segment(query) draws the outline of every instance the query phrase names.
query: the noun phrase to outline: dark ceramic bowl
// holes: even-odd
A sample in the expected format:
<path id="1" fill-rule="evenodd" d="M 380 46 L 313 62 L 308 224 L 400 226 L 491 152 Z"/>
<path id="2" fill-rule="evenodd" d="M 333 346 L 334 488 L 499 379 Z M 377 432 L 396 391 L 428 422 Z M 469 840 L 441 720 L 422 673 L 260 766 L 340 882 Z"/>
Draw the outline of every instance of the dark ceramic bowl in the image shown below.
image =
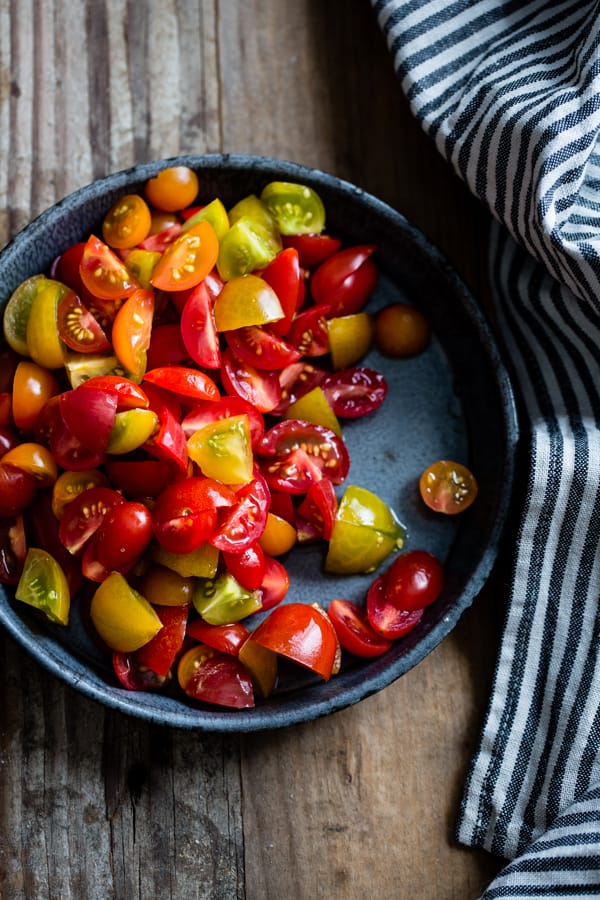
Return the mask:
<path id="1" fill-rule="evenodd" d="M 10 590 L 0 591 L 0 620 L 9 633 L 45 668 L 86 695 L 108 706 L 162 725 L 210 731 L 237 732 L 276 728 L 313 719 L 358 702 L 390 684 L 420 661 L 446 637 L 483 586 L 493 564 L 509 504 L 517 430 L 512 391 L 502 359 L 480 309 L 440 253 L 405 218 L 380 201 L 335 177 L 288 162 L 237 155 L 211 155 L 156 162 L 111 175 L 70 195 L 37 218 L 0 253 L 0 302 L 3 306 L 19 283 L 34 273 L 47 271 L 58 254 L 98 229 L 106 211 L 120 195 L 141 189 L 146 179 L 167 165 L 186 164 L 198 171 L 203 201 L 219 196 L 227 207 L 273 180 L 299 181 L 315 188 L 325 203 L 328 231 L 355 243 L 375 243 L 381 275 L 370 310 L 400 299 L 416 304 L 428 318 L 435 336 L 428 351 L 411 360 L 391 361 L 372 351 L 364 363 L 383 372 L 390 384 L 386 404 L 372 416 L 346 424 L 344 431 L 353 463 L 347 483 L 368 487 L 387 500 L 407 527 L 407 546 L 431 550 L 445 562 L 446 582 L 442 597 L 428 609 L 417 627 L 384 655 L 372 661 L 347 660 L 340 674 L 325 683 L 295 667 L 283 665 L 277 693 L 251 710 L 237 711 L 194 705 L 173 694 L 129 692 L 118 686 L 110 667 L 88 639 L 73 604 L 72 621 L 67 629 L 45 625 L 14 599 Z M 448 517 L 431 514 L 417 497 L 417 480 L 424 466 L 442 457 L 464 462 L 475 472 L 481 489 L 476 503 L 461 516 Z M 318 601 L 326 606 L 335 596 L 363 601 L 373 576 L 340 578 L 322 574 L 323 551 L 315 546 L 294 550 L 287 563 L 292 578 L 287 600 Z"/>

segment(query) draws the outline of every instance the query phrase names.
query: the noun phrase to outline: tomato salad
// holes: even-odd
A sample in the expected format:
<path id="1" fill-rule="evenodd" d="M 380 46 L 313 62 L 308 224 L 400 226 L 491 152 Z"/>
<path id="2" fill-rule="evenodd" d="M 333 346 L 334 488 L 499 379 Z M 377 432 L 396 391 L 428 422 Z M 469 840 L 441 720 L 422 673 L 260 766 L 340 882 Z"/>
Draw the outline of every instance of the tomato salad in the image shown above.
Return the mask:
<path id="1" fill-rule="evenodd" d="M 387 385 L 381 373 L 359 364 L 373 342 L 381 340 L 381 352 L 398 357 L 422 351 L 429 341 L 427 324 L 416 310 L 399 305 L 375 318 L 364 309 L 378 278 L 373 245 L 347 246 L 325 230 L 325 211 L 319 196 L 309 186 L 273 181 L 227 210 L 219 198 L 198 206 L 199 176 L 187 167 L 173 167 L 148 180 L 142 193 L 124 195 L 107 211 L 99 233 L 65 250 L 48 273 L 32 275 L 15 290 L 5 309 L 0 392 L 0 580 L 15 587 L 15 596 L 61 626 L 69 622 L 71 598 L 89 598 L 86 618 L 99 646 L 109 654 L 119 683 L 130 690 L 159 690 L 176 683 L 194 701 L 246 709 L 275 690 L 280 655 L 328 680 L 340 668 L 342 651 L 361 657 L 378 656 L 415 625 L 443 588 L 443 570 L 436 558 L 421 549 L 401 553 L 405 534 L 393 510 L 365 486 L 346 484 L 350 463 L 342 427 L 344 420 L 375 414 L 386 399 Z M 326 610 L 316 603 L 285 602 L 290 580 L 282 560 L 296 545 L 323 541 L 325 571 L 338 574 L 373 572 L 395 554 L 385 571 L 376 577 L 363 606 L 336 597 Z M 460 487 L 447 476 L 457 465 L 438 461 L 420 483 L 425 502 L 438 512 L 458 512 L 474 500 L 477 485 L 468 470 L 459 469 Z M 255 628 L 248 617 L 265 612 Z"/>

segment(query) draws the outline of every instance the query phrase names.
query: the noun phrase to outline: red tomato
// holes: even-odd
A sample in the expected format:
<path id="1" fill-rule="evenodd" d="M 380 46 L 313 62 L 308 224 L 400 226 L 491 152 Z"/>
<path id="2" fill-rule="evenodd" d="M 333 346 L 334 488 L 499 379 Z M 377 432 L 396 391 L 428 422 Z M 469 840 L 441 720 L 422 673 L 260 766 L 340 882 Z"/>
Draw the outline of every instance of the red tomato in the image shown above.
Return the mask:
<path id="1" fill-rule="evenodd" d="M 39 491 L 33 502 L 25 512 L 26 531 L 30 546 L 38 547 L 49 553 L 60 565 L 67 579 L 72 597 L 80 589 L 83 579 L 79 560 L 68 551 L 60 540 L 59 531 L 59 522 L 53 511 L 51 494 L 47 491 Z"/>
<path id="2" fill-rule="evenodd" d="M 211 479 L 200 476 L 192 476 L 171 484 L 157 497 L 153 512 L 154 518 L 154 533 L 161 546 L 170 552 L 181 553 L 192 552 L 212 537 L 217 520 L 217 503 L 221 506 L 230 505 L 233 501 L 233 492 Z"/>
<path id="3" fill-rule="evenodd" d="M 368 591 L 366 604 L 368 621 L 376 633 L 389 640 L 394 640 L 401 637 L 413 629 L 420 622 L 424 609 L 408 610 L 397 608 L 387 599 L 384 588 L 383 576 L 379 576 L 372 584 Z"/>
<path id="4" fill-rule="evenodd" d="M 180 325 L 176 323 L 168 323 L 160 325 L 155 325 L 152 330 L 149 347 L 147 353 L 147 366 L 148 370 L 163 366 L 175 365 L 184 361 L 190 356 L 182 339 Z"/>
<path id="5" fill-rule="evenodd" d="M 322 389 L 331 407 L 336 415 L 341 418 L 357 418 L 372 412 L 382 404 L 387 394 L 387 382 L 382 374 L 374 370 L 363 367 L 353 367 L 328 375 L 321 384 Z"/>
<path id="6" fill-rule="evenodd" d="M 241 487 L 235 494 L 235 503 L 231 509 L 219 523 L 217 530 L 210 540 L 211 544 L 223 552 L 241 553 L 256 542 L 260 537 L 265 527 L 270 498 L 268 488 L 263 478 L 259 476 Z"/>
<path id="7" fill-rule="evenodd" d="M 186 694 L 196 700 L 216 705 L 235 708 L 251 708 L 255 706 L 251 677 L 236 657 L 221 652 L 202 644 L 193 647 L 184 654 L 178 665 L 178 680 Z"/>
<path id="8" fill-rule="evenodd" d="M 376 249 L 374 245 L 361 245 L 343 249 L 331 256 L 314 271 L 309 285 L 316 304 L 329 304 L 331 316 L 341 316 L 353 314 L 361 310 L 374 290 L 377 278 L 377 268 L 370 257 Z"/>
<path id="9" fill-rule="evenodd" d="M 187 231 L 179 235 L 164 251 L 152 274 L 151 283 L 156 288 L 167 291 L 181 291 L 192 287 L 201 282 L 216 264 L 219 252 L 219 241 L 212 225 L 207 221 L 201 221 Z"/>
<path id="10" fill-rule="evenodd" d="M 264 434 L 264 422 L 262 414 L 249 402 L 237 396 L 225 396 L 216 401 L 207 400 L 199 403 L 186 415 L 181 424 L 187 437 L 204 426 L 221 419 L 246 414 L 249 422 L 252 446 L 256 446 Z"/>
<path id="11" fill-rule="evenodd" d="M 393 642 L 376 633 L 370 624 L 363 609 L 350 601 L 342 599 L 335 599 L 329 604 L 328 613 L 335 629 L 341 645 L 344 649 L 356 656 L 368 658 L 378 656 L 387 651 L 391 648 Z"/>
<path id="12" fill-rule="evenodd" d="M 265 554 L 265 573 L 260 587 L 261 605 L 261 611 L 269 610 L 278 605 L 285 597 L 289 589 L 290 581 L 288 573 L 284 565 L 274 558 Z"/>
<path id="13" fill-rule="evenodd" d="M 444 581 L 443 567 L 436 557 L 426 551 L 416 549 L 403 553 L 397 557 L 383 576 L 386 600 L 398 609 L 415 610 L 428 606 L 436 600 L 442 592 Z"/>
<path id="14" fill-rule="evenodd" d="M 79 272 L 84 285 L 95 297 L 107 300 L 121 300 L 129 296 L 141 286 L 115 253 L 104 243 L 92 234 L 86 243 L 81 258 Z"/>
<path id="15" fill-rule="evenodd" d="M 36 426 L 36 430 L 48 435 L 48 445 L 57 465 L 64 469 L 71 471 L 82 471 L 95 468 L 104 462 L 104 455 L 89 449 L 81 441 L 65 424 L 60 413 L 58 398 L 51 398 L 57 400 L 56 404 L 47 404 Z"/>
<path id="16" fill-rule="evenodd" d="M 188 606 L 154 606 L 153 608 L 163 625 L 160 631 L 146 644 L 136 651 L 137 663 L 147 667 L 153 672 L 160 676 L 167 676 L 173 665 L 183 645 L 188 617 Z"/>
<path id="17" fill-rule="evenodd" d="M 105 375 L 103 376 L 94 376 L 82 382 L 77 388 L 78 392 L 89 390 L 100 391 L 115 397 L 117 401 L 117 411 L 123 411 L 128 409 L 149 407 L 149 398 L 139 385 L 124 376 Z"/>
<path id="18" fill-rule="evenodd" d="M 337 637 L 331 621 L 322 611 L 303 603 L 291 603 L 275 607 L 255 630 L 252 635 L 252 640 L 270 650 L 286 657 L 318 674 L 327 681 L 331 676 L 337 652 Z"/>
<path id="19" fill-rule="evenodd" d="M 294 316 L 299 306 L 301 295 L 301 275 L 298 251 L 292 247 L 279 252 L 269 265 L 262 271 L 261 276 L 273 289 L 277 295 L 284 313 L 284 317 L 278 321 L 271 324 L 271 328 L 274 334 L 281 336 L 285 336 L 289 330 Z"/>
<path id="20" fill-rule="evenodd" d="M 168 397 L 158 388 L 148 383 L 145 387 L 151 409 L 156 413 L 159 419 L 159 429 L 143 447 L 151 454 L 163 460 L 175 463 L 183 473 L 187 473 L 188 462 L 187 441 L 181 425 L 173 407 L 168 401 Z"/>
<path id="21" fill-rule="evenodd" d="M 138 248 L 154 252 L 164 253 L 169 246 L 180 236 L 182 227 L 180 223 L 167 224 L 168 225 L 156 233 L 152 233 L 138 244 Z"/>
<path id="22" fill-rule="evenodd" d="M 112 329 L 112 340 L 114 352 L 124 369 L 129 373 L 134 380 L 139 381 L 145 372 L 147 361 L 147 351 L 149 347 L 155 306 L 154 292 L 150 290 L 140 289 L 131 294 L 119 310 L 115 318 Z"/>
<path id="23" fill-rule="evenodd" d="M 119 681 L 124 688 L 130 691 L 149 691 L 163 688 L 167 682 L 166 678 L 158 675 L 149 668 L 138 661 L 136 653 L 125 653 L 114 651 L 111 658 L 114 671 Z"/>
<path id="24" fill-rule="evenodd" d="M 329 352 L 329 342 L 327 324 L 327 316 L 331 307 L 321 304 L 310 307 L 296 316 L 293 322 L 287 337 L 288 342 L 297 349 L 300 355 L 309 357 L 322 356 Z"/>
<path id="25" fill-rule="evenodd" d="M 281 395 L 281 389 L 277 372 L 261 371 L 236 359 L 231 350 L 227 348 L 222 356 L 221 379 L 226 392 L 233 396 L 238 396 L 250 403 L 261 413 L 267 413 L 274 409 L 280 401 Z"/>
<path id="26" fill-rule="evenodd" d="M 8 426 L 0 426 L 0 459 L 8 451 L 19 445 L 22 439 L 15 430 Z"/>
<path id="27" fill-rule="evenodd" d="M 243 363 L 260 370 L 280 370 L 299 360 L 300 354 L 297 349 L 279 337 L 267 328 L 257 325 L 252 325 L 226 332 L 227 343 L 235 357 Z"/>
<path id="28" fill-rule="evenodd" d="M 89 311 L 77 295 L 72 290 L 59 301 L 57 312 L 57 325 L 60 338 L 72 350 L 82 353 L 98 353 L 110 350 L 111 346 L 100 324 L 93 314 Z"/>
<path id="29" fill-rule="evenodd" d="M 220 395 L 217 387 L 214 381 L 204 373 L 196 369 L 179 365 L 180 366 L 165 366 L 146 372 L 144 376 L 144 381 L 149 382 L 182 398 L 198 401 L 205 400 L 218 400 Z"/>
<path id="30" fill-rule="evenodd" d="M 138 560 L 149 544 L 153 534 L 151 513 L 143 503 L 132 501 L 126 501 L 112 507 L 105 515 L 93 538 L 93 550 L 96 560 L 108 571 L 126 571 Z"/>
<path id="31" fill-rule="evenodd" d="M 214 317 L 214 300 L 209 290 L 205 279 L 190 292 L 182 308 L 180 323 L 181 338 L 188 354 L 197 365 L 212 369 L 218 369 L 221 364 L 221 354 L 219 338 Z"/>
<path id="32" fill-rule="evenodd" d="M 218 651 L 234 656 L 238 656 L 240 648 L 250 635 L 250 630 L 240 622 L 223 625 L 211 625 L 198 617 L 189 623 L 187 629 L 187 636 L 195 639 Z"/>
<path id="33" fill-rule="evenodd" d="M 89 388 L 81 391 L 77 389 L 64 392 L 59 397 L 59 408 L 62 419 L 66 427 L 81 443 L 85 447 L 94 454 L 102 454 L 106 447 L 114 425 L 117 409 L 117 398 L 115 394 L 105 392 L 101 389 Z"/>
<path id="34" fill-rule="evenodd" d="M 288 366 L 279 373 L 279 378 L 281 390 L 281 400 L 273 411 L 274 415 L 281 415 L 286 412 L 290 405 L 323 382 L 327 374 L 325 370 L 318 368 L 307 362 L 297 362 Z"/>
<path id="35" fill-rule="evenodd" d="M 105 515 L 115 506 L 126 502 L 119 492 L 101 486 L 87 489 L 81 493 L 66 506 L 60 519 L 59 532 L 60 541 L 72 555 L 78 554 L 103 522 Z"/>
<path id="36" fill-rule="evenodd" d="M 303 519 L 316 527 L 320 535 L 326 540 L 330 540 L 337 511 L 338 504 L 333 485 L 329 478 L 324 477 L 309 487 L 306 496 L 298 508 L 297 512 Z"/>
<path id="37" fill-rule="evenodd" d="M 165 460 L 155 459 L 123 459 L 113 458 L 106 461 L 106 470 L 113 486 L 126 496 L 132 498 L 155 497 L 169 485 L 177 473 L 172 464 Z"/>
<path id="38" fill-rule="evenodd" d="M 299 420 L 290 419 L 278 423 L 266 432 L 258 448 L 258 454 L 264 458 L 264 464 L 261 468 L 268 484 L 276 490 L 297 494 L 306 493 L 312 484 L 326 476 L 335 484 L 341 484 L 347 476 L 350 465 L 349 455 L 343 440 L 328 428 Z"/>
<path id="39" fill-rule="evenodd" d="M 223 552 L 222 557 L 228 570 L 242 587 L 250 591 L 258 589 L 261 585 L 265 576 L 265 555 L 259 543 L 253 543 L 240 553 Z"/>
<path id="40" fill-rule="evenodd" d="M 317 234 L 295 235 L 282 235 L 283 247 L 294 247 L 298 253 L 300 266 L 308 269 L 312 269 L 319 265 L 339 250 L 342 245 L 341 240 L 323 233 Z"/>
<path id="41" fill-rule="evenodd" d="M 0 582 L 4 584 L 16 585 L 20 579 L 27 550 L 23 516 L 18 514 L 13 517 L 4 518 L 0 519 Z"/>

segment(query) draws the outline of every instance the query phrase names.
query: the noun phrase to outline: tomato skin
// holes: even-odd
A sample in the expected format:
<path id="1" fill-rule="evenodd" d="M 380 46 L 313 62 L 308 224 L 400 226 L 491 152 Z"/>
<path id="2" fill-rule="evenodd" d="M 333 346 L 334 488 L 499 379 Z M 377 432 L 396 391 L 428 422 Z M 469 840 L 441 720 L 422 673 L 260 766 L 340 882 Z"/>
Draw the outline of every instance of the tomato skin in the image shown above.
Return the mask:
<path id="1" fill-rule="evenodd" d="M 147 181 L 144 190 L 146 198 L 151 205 L 162 212 L 176 212 L 184 209 L 192 204 L 196 198 L 199 186 L 198 177 L 193 170 L 185 166 L 176 166 L 163 169 Z"/>
<path id="2" fill-rule="evenodd" d="M 240 553 L 246 550 L 260 538 L 265 526 L 270 498 L 268 488 L 262 476 L 258 476 L 237 491 L 234 505 L 220 522 L 216 531 L 210 539 L 210 543 L 218 549 L 225 552 Z"/>
<path id="3" fill-rule="evenodd" d="M 236 708 L 253 708 L 255 704 L 251 679 L 249 673 L 234 656 L 219 651 L 205 645 L 198 645 L 185 652 L 178 665 L 178 678 L 180 685 L 186 694 L 194 699 L 215 705 Z"/>
<path id="4" fill-rule="evenodd" d="M 148 382 L 144 387 L 149 401 L 149 408 L 155 412 L 159 419 L 159 431 L 143 446 L 151 455 L 175 464 L 183 473 L 187 473 L 188 463 L 187 441 L 182 427 L 179 420 L 180 414 L 169 400 L 168 395 Z"/>
<path id="5" fill-rule="evenodd" d="M 223 560 L 227 568 L 238 582 L 247 590 L 253 591 L 261 587 L 266 571 L 265 555 L 259 543 L 253 543 L 240 553 L 222 552 Z"/>
<path id="6" fill-rule="evenodd" d="M 261 277 L 273 288 L 279 300 L 284 314 L 283 318 L 270 324 L 273 333 L 279 336 L 285 336 L 290 328 L 295 314 L 299 306 L 301 297 L 301 272 L 298 251 L 292 247 L 281 251 L 263 271 Z"/>
<path id="7" fill-rule="evenodd" d="M 115 395 L 99 390 L 90 389 L 84 390 L 76 389 L 62 393 L 59 397 L 59 410 L 65 426 L 77 439 L 82 445 L 95 454 L 102 454 L 107 446 L 115 420 L 117 409 L 117 400 Z"/>
<path id="8" fill-rule="evenodd" d="M 281 398 L 281 388 L 277 372 L 261 371 L 236 359 L 236 358 L 228 347 L 222 355 L 221 377 L 223 385 L 228 394 L 240 397 L 251 404 L 261 413 L 267 413 L 275 409 Z"/>
<path id="9" fill-rule="evenodd" d="M 181 312 L 180 325 L 181 338 L 187 352 L 197 365 L 212 369 L 218 369 L 221 364 L 221 353 L 219 339 L 214 316 L 214 301 L 207 286 L 207 278 L 193 289 L 187 298 Z"/>
<path id="10" fill-rule="evenodd" d="M 159 632 L 146 644 L 136 651 L 136 655 L 138 663 L 145 666 L 158 675 L 164 677 L 168 675 L 183 645 L 188 617 L 188 608 L 183 606 L 155 606 L 153 607 L 163 626 Z"/>
<path id="11" fill-rule="evenodd" d="M 199 476 L 192 476 L 171 484 L 157 497 L 153 512 L 154 520 L 154 533 L 161 546 L 168 551 L 178 553 L 191 553 L 212 537 L 217 520 L 216 489 L 212 490 L 214 483 L 209 479 Z M 226 498 L 223 494 L 222 504 L 227 503 Z"/>
<path id="12" fill-rule="evenodd" d="M 424 503 L 435 512 L 451 515 L 457 514 L 469 508 L 476 498 L 478 493 L 478 485 L 476 479 L 468 468 L 461 463 L 445 460 L 439 460 L 426 468 L 419 479 L 419 490 Z"/>
<path id="13" fill-rule="evenodd" d="M 424 351 L 428 345 L 431 337 L 429 325 L 424 315 L 415 307 L 405 304 L 398 303 L 388 305 L 379 311 L 375 319 L 375 339 L 378 350 L 384 355 L 393 358 L 403 358 L 415 355 Z"/>
<path id="14" fill-rule="evenodd" d="M 234 656 L 238 656 L 241 647 L 250 635 L 250 631 L 242 622 L 236 622 L 224 625 L 212 625 L 199 618 L 191 621 L 187 628 L 187 636 L 192 638 L 218 651 Z"/>
<path id="15" fill-rule="evenodd" d="M 323 233 L 300 235 L 285 235 L 281 237 L 284 248 L 294 248 L 298 254 L 300 266 L 307 269 L 314 269 L 342 248 L 342 240 Z"/>
<path id="16" fill-rule="evenodd" d="M 0 519 L 7 518 L 12 518 L 25 510 L 32 502 L 38 490 L 38 481 L 33 475 L 20 468 L 0 462 Z"/>
<path id="17" fill-rule="evenodd" d="M 388 651 L 392 646 L 392 641 L 387 639 L 376 633 L 370 624 L 364 610 L 356 604 L 344 599 L 335 599 L 329 604 L 328 614 L 332 622 L 341 645 L 344 649 L 356 656 L 367 658 L 376 657 Z"/>
<path id="18" fill-rule="evenodd" d="M 96 558 L 105 569 L 123 571 L 129 568 L 140 557 L 147 547 L 153 535 L 152 522 L 152 515 L 146 506 L 137 501 L 126 501 L 109 509 L 94 536 L 94 553 Z"/>
<path id="19" fill-rule="evenodd" d="M 113 251 L 95 236 L 91 235 L 86 243 L 81 257 L 79 273 L 85 287 L 93 296 L 103 300 L 122 300 L 140 288 L 139 283 Z"/>
<path id="20" fill-rule="evenodd" d="M 282 655 L 315 672 L 327 681 L 331 677 L 337 650 L 337 638 L 334 628 L 327 616 L 309 605 L 301 603 L 290 603 L 275 607 L 257 627 L 252 634 L 252 640 L 272 651 Z"/>
<path id="21" fill-rule="evenodd" d="M 59 384 L 55 376 L 49 371 L 33 362 L 23 359 L 17 366 L 15 371 L 12 392 L 12 414 L 16 427 L 24 431 L 32 431 L 44 406 L 49 399 L 60 392 Z"/>
<path id="22" fill-rule="evenodd" d="M 262 470 L 269 485 L 273 489 L 295 494 L 305 493 L 314 482 L 318 481 L 325 475 L 335 484 L 341 484 L 345 479 L 349 471 L 350 461 L 347 449 L 343 441 L 332 431 L 324 426 L 316 425 L 300 420 L 289 419 L 278 423 L 266 432 L 257 450 L 264 460 Z"/>
<path id="23" fill-rule="evenodd" d="M 166 460 L 152 459 L 107 459 L 106 468 L 111 483 L 128 498 L 136 498 L 155 497 L 171 483 L 177 470 Z"/>
<path id="24" fill-rule="evenodd" d="M 147 351 L 149 347 L 155 306 L 154 291 L 141 288 L 130 294 L 117 313 L 112 328 L 112 338 L 113 348 L 118 360 L 133 381 L 139 382 L 144 374 L 147 363 Z"/>
<path id="25" fill-rule="evenodd" d="M 153 327 L 149 347 L 147 353 L 147 366 L 148 370 L 164 366 L 176 365 L 188 359 L 189 354 L 182 339 L 180 325 L 176 323 L 167 323 Z"/>
<path id="26" fill-rule="evenodd" d="M 332 482 L 329 478 L 325 477 L 310 486 L 304 499 L 298 507 L 298 515 L 316 527 L 319 533 L 325 540 L 329 541 L 332 533 L 338 507 L 337 499 Z"/>
<path id="27" fill-rule="evenodd" d="M 434 555 L 426 551 L 416 549 L 403 553 L 396 558 L 384 575 L 384 588 L 386 600 L 397 608 L 410 611 L 420 609 L 429 605 L 439 598 L 444 584 L 444 573 L 442 565 Z"/>
<path id="28" fill-rule="evenodd" d="M 403 636 L 415 628 L 423 616 L 424 609 L 409 610 L 397 608 L 387 599 L 384 587 L 384 577 L 380 576 L 374 580 L 368 592 L 366 604 L 368 621 L 376 633 L 389 640 L 395 640 Z"/>
<path id="29" fill-rule="evenodd" d="M 165 366 L 148 371 L 144 374 L 144 381 L 155 385 L 176 394 L 178 397 L 196 401 L 209 400 L 218 400 L 220 396 L 215 382 L 206 374 L 196 369 L 180 365 L 178 366 Z"/>
<path id="30" fill-rule="evenodd" d="M 149 407 L 149 399 L 143 389 L 137 384 L 124 376 L 108 375 L 101 375 L 92 377 L 84 381 L 77 387 L 77 391 L 96 390 L 114 396 L 117 402 L 116 408 L 118 412 L 139 407 L 146 409 Z"/>
<path id="31" fill-rule="evenodd" d="M 352 314 L 360 311 L 374 290 L 377 279 L 377 269 L 370 257 L 377 247 L 373 245 L 358 245 L 343 249 L 331 256 L 315 270 L 311 278 L 310 287 L 315 303 L 330 305 L 330 316 L 340 316 Z"/>
<path id="32" fill-rule="evenodd" d="M 364 367 L 352 367 L 331 374 L 325 377 L 321 386 L 334 413 L 340 418 L 357 418 L 375 411 L 384 401 L 387 395 L 388 388 L 386 379 L 382 374 L 372 369 Z"/>
<path id="33" fill-rule="evenodd" d="M 219 250 L 219 241 L 211 224 L 207 221 L 203 221 L 182 233 L 167 247 L 152 273 L 151 284 L 156 288 L 167 291 L 181 291 L 199 284 L 209 273 L 217 262 Z"/>
<path id="34" fill-rule="evenodd" d="M 265 573 L 259 589 L 261 601 L 261 610 L 266 611 L 271 609 L 281 603 L 289 589 L 290 581 L 288 573 L 284 565 L 276 559 L 265 554 L 264 560 L 265 566 Z"/>
<path id="35" fill-rule="evenodd" d="M 77 555 L 100 526 L 109 510 L 115 506 L 125 502 L 124 498 L 118 492 L 106 487 L 100 486 L 84 490 L 70 503 L 66 506 L 61 517 L 59 528 L 59 537 L 61 542 L 72 555 Z"/>

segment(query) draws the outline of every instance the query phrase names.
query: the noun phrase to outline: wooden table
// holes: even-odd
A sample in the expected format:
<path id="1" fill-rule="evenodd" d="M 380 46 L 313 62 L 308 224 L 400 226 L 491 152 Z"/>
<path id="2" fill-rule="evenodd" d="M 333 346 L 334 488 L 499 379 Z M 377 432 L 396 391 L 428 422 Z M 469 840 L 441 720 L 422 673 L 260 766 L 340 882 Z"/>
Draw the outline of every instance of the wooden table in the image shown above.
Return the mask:
<path id="1" fill-rule="evenodd" d="M 378 695 L 325 719 L 266 735 L 230 737 L 175 733 L 105 710 L 47 675 L 2 633 L 0 643 L 3 700 L 0 709 L 0 896 L 4 898 L 274 898 L 425 898 L 466 900 L 476 897 L 502 864 L 484 854 L 457 846 L 452 835 L 465 772 L 478 735 L 490 687 L 506 588 L 506 565 L 498 566 L 489 584 L 449 638 L 417 667 Z M 410 115 L 381 34 L 367 0 L 93 0 L 0 0 L 0 244 L 58 198 L 101 175 L 154 158 L 209 151 L 247 152 L 284 158 L 332 172 L 381 197 L 408 217 L 443 250 L 478 297 L 485 298 L 487 215 L 450 171 Z"/>

